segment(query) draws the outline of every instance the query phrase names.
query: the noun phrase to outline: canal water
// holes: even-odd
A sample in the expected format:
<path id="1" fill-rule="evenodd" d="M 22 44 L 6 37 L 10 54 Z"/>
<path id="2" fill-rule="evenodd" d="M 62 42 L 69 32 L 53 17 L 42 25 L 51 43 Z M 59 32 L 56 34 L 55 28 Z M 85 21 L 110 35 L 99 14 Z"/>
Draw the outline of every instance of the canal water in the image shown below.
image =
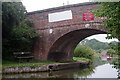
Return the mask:
<path id="1" fill-rule="evenodd" d="M 3 75 L 4 80 L 6 78 L 33 78 L 31 79 L 36 78 L 72 78 L 76 80 L 77 78 L 81 79 L 79 78 L 117 78 L 118 73 L 116 69 L 111 67 L 113 67 L 113 65 L 108 64 L 110 63 L 105 63 L 107 64 L 100 65 L 96 67 L 92 68 L 94 67 L 80 68 L 75 68 L 63 70 L 56 71 L 46 72 L 29 73 L 17 74 L 11 74 Z"/>

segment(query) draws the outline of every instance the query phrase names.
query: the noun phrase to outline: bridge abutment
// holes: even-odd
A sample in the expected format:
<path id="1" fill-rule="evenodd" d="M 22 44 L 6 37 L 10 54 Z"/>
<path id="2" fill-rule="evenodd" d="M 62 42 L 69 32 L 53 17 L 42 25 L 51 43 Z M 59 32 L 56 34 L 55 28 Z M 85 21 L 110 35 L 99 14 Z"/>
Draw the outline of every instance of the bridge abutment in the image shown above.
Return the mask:
<path id="1" fill-rule="evenodd" d="M 92 10 L 99 9 L 98 4 L 92 3 L 79 3 L 81 4 L 77 4 L 65 6 L 54 8 L 52 8 L 44 10 L 32 12 L 28 13 L 28 18 L 33 20 L 34 22 L 35 27 L 34 27 L 36 30 L 40 35 L 36 40 L 33 51 L 35 59 L 43 60 L 47 61 L 47 60 L 60 62 L 65 61 L 72 60 L 73 55 L 74 51 L 75 48 L 80 41 L 89 36 L 96 34 L 106 34 L 107 31 L 101 26 L 100 26 L 102 23 L 102 19 L 100 18 L 94 17 L 92 13 L 89 12 Z M 55 14 L 59 14 L 59 16 L 57 15 Z M 85 15 L 87 16 L 84 16 Z M 89 20 L 86 20 L 87 19 Z"/>

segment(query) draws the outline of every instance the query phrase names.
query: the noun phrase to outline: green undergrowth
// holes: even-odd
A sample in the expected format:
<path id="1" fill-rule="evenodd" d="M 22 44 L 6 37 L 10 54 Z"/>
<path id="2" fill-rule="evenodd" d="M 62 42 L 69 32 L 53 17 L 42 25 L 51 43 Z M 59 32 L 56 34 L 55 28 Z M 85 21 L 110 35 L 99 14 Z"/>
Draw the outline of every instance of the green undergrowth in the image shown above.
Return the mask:
<path id="1" fill-rule="evenodd" d="M 57 64 L 57 62 L 46 61 L 36 60 L 32 60 L 28 62 L 23 62 L 21 63 L 12 61 L 4 60 L 2 61 L 2 65 L 3 69 L 5 67 L 15 67 L 19 66 L 17 67 L 28 66 L 40 66 L 50 64 Z"/>
<path id="2" fill-rule="evenodd" d="M 95 54 L 96 54 L 94 50 L 93 51 L 90 47 L 86 46 L 79 45 L 75 48 L 74 53 L 74 57 L 81 57 L 85 58 L 90 59 L 92 60 Z"/>
<path id="3" fill-rule="evenodd" d="M 58 62 L 47 61 L 35 60 L 31 60 L 28 62 L 24 61 L 20 63 L 18 62 L 7 60 L 2 60 L 2 65 L 3 69 L 5 67 L 15 67 L 19 66 L 17 67 L 30 66 L 41 66 L 51 64 L 60 64 L 67 63 L 76 62 L 77 60 L 90 61 L 90 59 L 83 58 L 77 57 L 73 57 L 73 60 L 61 62 L 62 63 Z"/>
<path id="4" fill-rule="evenodd" d="M 80 57 L 73 57 L 73 60 L 67 61 L 62 62 L 62 63 L 66 63 L 77 62 L 78 60 L 87 61 L 91 61 L 91 60 L 86 58 Z"/>
<path id="5" fill-rule="evenodd" d="M 91 60 L 83 57 L 73 57 L 73 60 L 77 61 L 78 60 L 88 61 L 92 61 Z"/>

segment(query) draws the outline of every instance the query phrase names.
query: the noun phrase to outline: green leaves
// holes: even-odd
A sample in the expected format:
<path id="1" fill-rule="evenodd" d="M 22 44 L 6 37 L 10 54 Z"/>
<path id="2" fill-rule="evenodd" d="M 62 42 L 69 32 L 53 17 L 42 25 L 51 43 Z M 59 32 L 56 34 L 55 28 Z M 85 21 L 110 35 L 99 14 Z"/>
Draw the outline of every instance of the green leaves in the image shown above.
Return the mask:
<path id="1" fill-rule="evenodd" d="M 100 7 L 102 8 L 99 10 L 92 11 L 95 15 L 97 17 L 105 17 L 107 18 L 103 20 L 103 28 L 104 26 L 107 30 L 108 32 L 108 34 L 112 34 L 107 36 L 107 40 L 108 39 L 116 38 L 120 41 L 120 2 L 102 2 Z M 118 62 L 115 63 L 115 67 L 120 69 L 120 45 L 115 44 L 117 45 L 114 45 L 110 44 L 111 48 L 114 49 L 116 55 L 118 55 Z M 118 42 L 118 44 L 120 44 L 120 42 Z M 118 77 L 120 77 L 119 75 Z"/>
<path id="2" fill-rule="evenodd" d="M 34 31 L 36 30 L 31 27 L 33 26 L 29 26 L 33 24 L 33 22 L 26 20 L 25 20 L 21 22 L 19 26 L 12 29 L 12 36 L 11 41 L 14 45 L 13 45 L 15 49 L 14 51 L 23 51 L 21 52 L 26 51 L 31 51 L 35 37 L 39 36 L 38 35 L 36 31 Z M 20 47 L 17 47 L 16 48 L 15 44 L 18 44 L 16 45 Z"/>
<path id="3" fill-rule="evenodd" d="M 92 11 L 91 12 L 95 14 L 96 17 L 105 17 L 107 18 L 103 20 L 103 27 L 104 27 L 109 31 L 107 32 L 111 34 L 111 37 L 108 37 L 108 39 L 115 38 L 119 38 L 120 36 L 120 31 L 119 33 L 120 29 L 120 20 L 119 16 L 120 16 L 119 14 L 120 10 L 120 2 L 103 2 L 102 4 L 101 2 L 101 7 L 100 5 L 101 9 Z"/>
<path id="4" fill-rule="evenodd" d="M 16 37 L 22 37 L 29 38 L 33 38 L 37 36 L 37 34 L 35 30 L 35 29 L 32 28 L 32 26 L 29 26 L 33 24 L 30 20 L 29 23 L 26 23 L 26 19 L 25 21 L 21 22 L 19 26 L 20 27 L 13 28 L 13 32 L 12 30 L 13 34 L 15 34 Z M 27 20 L 27 22 L 28 22 L 28 21 Z"/>
<path id="5" fill-rule="evenodd" d="M 89 46 L 90 47 L 94 50 L 104 49 L 105 50 L 110 48 L 108 45 L 108 43 L 101 42 L 95 39 L 90 39 L 92 40 L 84 39 L 86 40 L 82 40 L 81 42 L 83 45 L 85 41 L 85 46 Z"/>
<path id="6" fill-rule="evenodd" d="M 2 14 L 3 26 L 6 27 L 16 27 L 14 26 L 19 25 L 19 22 L 23 20 L 24 20 L 24 19 L 26 15 L 25 16 L 26 11 L 24 7 L 21 2 L 3 2 L 2 5 Z"/>
<path id="7" fill-rule="evenodd" d="M 34 26 L 33 22 L 26 19 L 26 17 L 27 17 L 25 13 L 27 12 L 25 8 L 21 2 L 3 2 L 2 7 L 2 36 L 3 40 L 2 38 L 3 45 L 2 43 L 3 52 L 2 56 L 3 60 L 4 58 L 8 59 L 8 58 L 12 57 L 12 53 L 14 52 L 25 51 L 31 51 L 31 49 L 32 49 L 35 37 L 37 37 L 37 34 L 34 28 L 32 27 Z"/>
<path id="8" fill-rule="evenodd" d="M 95 52 L 89 47 L 85 46 L 79 46 L 79 45 L 75 48 L 74 53 L 74 57 L 82 57 L 90 59 L 92 59 Z"/>

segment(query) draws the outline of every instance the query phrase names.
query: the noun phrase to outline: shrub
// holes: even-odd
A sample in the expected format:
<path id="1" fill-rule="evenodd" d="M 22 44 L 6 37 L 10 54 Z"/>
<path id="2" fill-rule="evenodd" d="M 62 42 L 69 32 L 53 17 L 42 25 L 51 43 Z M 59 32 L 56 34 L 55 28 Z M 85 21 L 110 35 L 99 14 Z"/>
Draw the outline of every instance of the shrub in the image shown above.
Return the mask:
<path id="1" fill-rule="evenodd" d="M 79 45 L 75 48 L 74 53 L 74 57 L 82 57 L 90 59 L 92 59 L 95 53 L 90 47 L 86 46 L 81 46 Z"/>

